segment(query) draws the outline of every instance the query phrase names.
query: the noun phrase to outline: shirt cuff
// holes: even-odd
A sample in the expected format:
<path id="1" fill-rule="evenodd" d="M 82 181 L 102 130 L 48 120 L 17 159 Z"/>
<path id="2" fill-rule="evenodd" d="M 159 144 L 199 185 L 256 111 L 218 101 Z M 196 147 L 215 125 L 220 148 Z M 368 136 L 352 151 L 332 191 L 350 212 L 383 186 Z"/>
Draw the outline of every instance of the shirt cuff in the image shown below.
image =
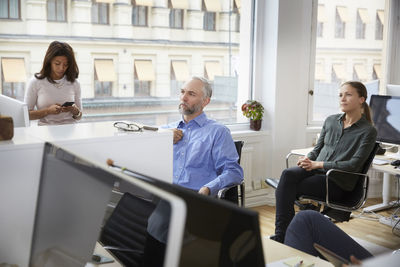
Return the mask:
<path id="1" fill-rule="evenodd" d="M 216 196 L 219 190 L 219 189 L 216 182 L 212 181 L 207 184 L 203 185 L 204 187 L 208 187 L 210 190 L 210 195 L 212 196 Z"/>

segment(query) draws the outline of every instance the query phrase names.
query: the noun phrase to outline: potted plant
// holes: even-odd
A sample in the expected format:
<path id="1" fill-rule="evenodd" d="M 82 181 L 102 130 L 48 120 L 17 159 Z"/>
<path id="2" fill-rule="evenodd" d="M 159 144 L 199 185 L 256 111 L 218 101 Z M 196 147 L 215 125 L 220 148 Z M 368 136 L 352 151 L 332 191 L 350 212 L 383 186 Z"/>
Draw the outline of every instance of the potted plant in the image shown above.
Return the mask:
<path id="1" fill-rule="evenodd" d="M 259 131 L 261 128 L 261 124 L 264 111 L 264 106 L 263 108 L 262 104 L 257 101 L 253 100 L 248 100 L 243 104 L 241 110 L 242 108 L 243 115 L 250 119 L 250 128 L 254 130 Z"/>

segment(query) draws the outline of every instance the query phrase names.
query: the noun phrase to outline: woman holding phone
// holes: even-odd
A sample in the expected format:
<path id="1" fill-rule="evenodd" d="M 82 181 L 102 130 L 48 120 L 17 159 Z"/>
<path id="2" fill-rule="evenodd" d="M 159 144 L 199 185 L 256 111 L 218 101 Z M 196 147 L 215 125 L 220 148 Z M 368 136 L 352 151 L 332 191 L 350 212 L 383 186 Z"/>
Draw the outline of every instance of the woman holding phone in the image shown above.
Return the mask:
<path id="1" fill-rule="evenodd" d="M 57 41 L 53 41 L 49 46 L 44 59 L 42 68 L 40 72 L 35 74 L 29 82 L 25 97 L 25 101 L 28 106 L 30 120 L 35 120 L 39 119 L 38 125 L 49 125 L 74 123 L 82 117 L 81 89 L 78 80 L 79 70 L 77 65 L 72 47 L 66 43 Z"/>

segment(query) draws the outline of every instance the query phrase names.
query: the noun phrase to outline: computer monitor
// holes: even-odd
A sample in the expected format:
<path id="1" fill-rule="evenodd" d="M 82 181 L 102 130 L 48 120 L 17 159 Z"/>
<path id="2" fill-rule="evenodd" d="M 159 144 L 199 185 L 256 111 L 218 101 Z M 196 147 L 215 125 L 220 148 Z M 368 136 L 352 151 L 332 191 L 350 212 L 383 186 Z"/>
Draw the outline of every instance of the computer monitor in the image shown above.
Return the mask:
<path id="1" fill-rule="evenodd" d="M 393 144 L 400 145 L 400 97 L 392 96 L 376 95 L 372 95 L 370 105 L 372 112 L 373 121 L 378 132 L 377 137 L 377 141 Z"/>
<path id="2" fill-rule="evenodd" d="M 258 213 L 251 210 L 239 207 L 227 201 L 201 195 L 195 192 L 177 185 L 171 184 L 128 170 L 123 170 L 127 174 L 152 184 L 181 198 L 186 202 L 187 210 L 185 232 L 181 250 L 180 262 L 178 266 L 184 267 L 185 266 L 242 266 L 265 267 L 261 237 Z M 125 191 L 130 191 L 123 181 L 120 185 L 120 190 Z"/>
<path id="3" fill-rule="evenodd" d="M 390 96 L 400 96 L 400 85 L 388 84 L 387 85 L 387 89 L 386 94 Z"/>
<path id="4" fill-rule="evenodd" d="M 120 173 L 114 172 L 108 168 L 97 165 L 53 144 L 46 143 L 44 150 L 35 218 L 30 257 L 29 266 L 82 266 L 91 261 L 94 248 L 99 235 L 107 206 L 110 200 L 112 190 L 116 181 L 122 181 L 141 193 L 154 196 L 154 199 L 163 200 L 170 209 L 170 221 L 168 231 L 168 245 L 166 249 L 164 266 L 177 266 L 183 233 L 186 211 L 184 202 L 179 198 L 152 185 Z"/>
<path id="5" fill-rule="evenodd" d="M 30 125 L 29 122 L 29 115 L 28 111 L 27 104 L 18 100 L 9 97 L 4 95 L 0 94 L 0 114 L 4 116 L 11 116 L 13 120 L 14 127 L 27 127 Z"/>

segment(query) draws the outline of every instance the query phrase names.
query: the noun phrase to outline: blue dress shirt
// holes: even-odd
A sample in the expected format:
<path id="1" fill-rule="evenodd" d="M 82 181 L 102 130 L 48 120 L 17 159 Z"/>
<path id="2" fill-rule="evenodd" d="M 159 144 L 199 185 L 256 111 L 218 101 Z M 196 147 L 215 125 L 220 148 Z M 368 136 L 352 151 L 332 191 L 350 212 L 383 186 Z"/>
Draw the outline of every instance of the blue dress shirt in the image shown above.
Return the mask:
<path id="1" fill-rule="evenodd" d="M 220 189 L 232 185 L 241 183 L 243 179 L 243 171 L 241 167 L 238 163 L 238 155 L 230 133 L 229 129 L 213 120 L 208 119 L 204 112 L 186 124 L 183 118 L 179 121 L 163 127 L 164 128 L 176 128 L 182 130 L 183 134 L 182 139 L 173 145 L 173 183 L 197 191 L 204 186 L 210 188 L 210 195 L 216 195 Z"/>

